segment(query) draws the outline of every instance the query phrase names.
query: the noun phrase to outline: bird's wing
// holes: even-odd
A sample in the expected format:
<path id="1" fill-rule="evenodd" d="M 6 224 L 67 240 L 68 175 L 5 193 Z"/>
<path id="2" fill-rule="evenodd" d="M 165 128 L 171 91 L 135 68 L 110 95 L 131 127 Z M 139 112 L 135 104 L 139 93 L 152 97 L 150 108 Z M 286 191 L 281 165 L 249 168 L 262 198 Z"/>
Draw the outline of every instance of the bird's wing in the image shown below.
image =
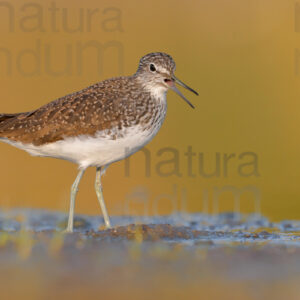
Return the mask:
<path id="1" fill-rule="evenodd" d="M 55 142 L 61 140 L 66 137 L 71 137 L 77 135 L 83 135 L 87 134 L 92 135 L 101 130 L 109 129 L 113 126 L 117 127 L 123 113 L 121 103 L 123 99 L 115 97 L 117 94 L 103 88 L 103 85 L 96 84 L 76 93 L 68 95 L 47 104 L 34 111 L 12 115 L 5 117 L 5 115 L 0 115 L 0 123 L 2 118 L 6 119 L 0 127 L 0 136 L 11 140 L 38 145 Z"/>

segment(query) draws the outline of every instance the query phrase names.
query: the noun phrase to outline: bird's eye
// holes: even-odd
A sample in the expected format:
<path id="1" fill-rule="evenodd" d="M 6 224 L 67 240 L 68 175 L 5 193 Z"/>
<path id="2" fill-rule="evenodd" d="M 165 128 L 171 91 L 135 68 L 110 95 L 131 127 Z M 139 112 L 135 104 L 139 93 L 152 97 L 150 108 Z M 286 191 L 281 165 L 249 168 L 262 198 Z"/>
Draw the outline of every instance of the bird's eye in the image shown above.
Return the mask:
<path id="1" fill-rule="evenodd" d="M 153 72 L 157 71 L 156 70 L 156 68 L 154 64 L 150 64 L 150 70 Z"/>

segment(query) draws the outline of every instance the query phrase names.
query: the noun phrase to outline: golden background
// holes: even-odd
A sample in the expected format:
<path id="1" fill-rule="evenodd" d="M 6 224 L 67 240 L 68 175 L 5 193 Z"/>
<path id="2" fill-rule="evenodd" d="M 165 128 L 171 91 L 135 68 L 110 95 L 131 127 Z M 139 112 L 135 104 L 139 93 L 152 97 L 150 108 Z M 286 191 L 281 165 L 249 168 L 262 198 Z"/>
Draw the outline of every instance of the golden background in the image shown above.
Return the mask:
<path id="1" fill-rule="evenodd" d="M 130 158 L 130 176 L 126 175 L 124 162 L 119 162 L 111 166 L 103 178 L 104 196 L 111 214 L 144 214 L 144 204 L 148 209 L 147 214 L 168 214 L 175 211 L 213 212 L 213 189 L 228 186 L 239 188 L 252 186 L 261 192 L 261 212 L 272 219 L 300 218 L 300 190 L 298 184 L 300 177 L 299 160 L 300 55 L 300 11 L 296 1 L 269 0 L 157 1 L 65 1 L 41 1 L 32 2 L 12 1 L 0 6 L 0 68 L 1 98 L 0 111 L 6 113 L 28 111 L 57 98 L 81 89 L 91 84 L 113 76 L 133 74 L 136 70 L 140 57 L 149 52 L 163 51 L 172 55 L 177 64 L 176 76 L 199 92 L 199 98 L 183 90 L 189 100 L 197 107 L 193 110 L 171 91 L 168 95 L 168 113 L 164 124 L 158 135 L 147 147 L 151 154 L 151 175 L 146 177 L 143 152 Z M 67 211 L 69 206 L 69 191 L 76 174 L 76 166 L 68 162 L 47 158 L 35 158 L 6 144 L 0 144 L 0 204 L 2 208 L 25 207 Z M 93 185 L 95 170 L 90 169 L 82 180 L 76 204 L 76 213 L 100 214 Z M 170 147 L 177 150 L 181 177 L 175 175 L 163 177 L 155 170 L 165 161 L 172 158 L 171 151 L 159 155 L 157 151 Z M 76 56 L 78 43 L 85 44 L 92 41 L 109 46 L 103 52 L 102 72 L 97 69 L 97 54 L 92 48 L 86 50 L 81 60 Z M 249 152 L 257 154 L 258 176 L 242 177 L 238 171 L 241 164 L 249 162 L 249 158 L 239 159 L 240 155 Z M 216 153 L 220 153 L 221 175 L 205 178 L 199 171 L 199 156 L 204 157 L 204 170 L 208 173 L 214 170 L 216 163 Z M 223 193 L 219 205 L 220 211 L 231 211 L 235 207 L 231 193 Z M 246 193 L 241 198 L 241 212 L 254 212 L 253 195 Z M 189 176 L 186 152 L 190 145 L 196 154 L 193 160 L 193 176 Z M 64 22 L 72 28 L 78 27 L 81 12 L 85 23 L 79 32 L 67 32 Z M 223 155 L 235 154 L 228 164 L 228 175 L 223 174 Z M 51 2 L 57 6 L 55 26 L 51 23 Z M 176 208 L 164 195 L 176 192 Z M 46 64 L 53 70 L 64 70 L 67 63 L 70 68 L 63 74 L 52 74 Z M 88 13 L 98 8 L 91 20 L 90 31 L 87 27 Z M 173 164 L 169 163 L 161 167 L 164 172 L 171 171 Z M 81 62 L 83 69 L 78 74 L 78 66 Z M 28 49 L 35 50 L 34 57 Z M 39 60 L 37 70 L 35 58 Z M 203 204 L 206 194 L 208 202 Z M 251 174 L 251 164 L 248 170 Z"/>

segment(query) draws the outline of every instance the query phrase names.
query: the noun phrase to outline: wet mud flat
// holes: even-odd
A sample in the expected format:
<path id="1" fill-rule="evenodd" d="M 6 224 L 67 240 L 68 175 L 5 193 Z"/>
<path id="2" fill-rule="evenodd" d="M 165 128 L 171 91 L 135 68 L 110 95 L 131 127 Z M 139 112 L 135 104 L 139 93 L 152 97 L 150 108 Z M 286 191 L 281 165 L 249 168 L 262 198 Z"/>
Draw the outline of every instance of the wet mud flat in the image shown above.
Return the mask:
<path id="1" fill-rule="evenodd" d="M 53 212 L 21 210 L 0 212 L 0 277 L 1 299 L 80 299 L 171 299 L 300 299 L 300 222 L 292 221 L 273 223 L 259 216 L 245 216 L 231 213 L 214 216 L 197 214 L 147 218 L 127 217 L 112 217 L 114 228 L 106 230 L 100 217 L 78 216 L 75 221 L 75 233 L 66 235 L 60 230 L 66 226 L 66 215 Z"/>

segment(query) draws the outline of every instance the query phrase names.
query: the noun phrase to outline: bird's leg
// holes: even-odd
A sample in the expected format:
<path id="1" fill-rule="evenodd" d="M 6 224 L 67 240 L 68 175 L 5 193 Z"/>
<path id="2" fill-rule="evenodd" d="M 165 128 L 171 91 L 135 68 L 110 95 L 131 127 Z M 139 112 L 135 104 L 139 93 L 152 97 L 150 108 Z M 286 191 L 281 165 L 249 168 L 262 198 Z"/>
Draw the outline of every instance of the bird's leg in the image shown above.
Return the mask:
<path id="1" fill-rule="evenodd" d="M 70 206 L 69 213 L 68 223 L 67 228 L 64 232 L 69 233 L 73 232 L 73 224 L 74 212 L 76 195 L 78 191 L 78 186 L 83 175 L 85 171 L 85 169 L 80 169 L 80 170 L 71 188 Z"/>
<path id="2" fill-rule="evenodd" d="M 101 176 L 101 167 L 97 167 L 96 170 L 95 189 L 98 200 L 100 204 L 106 227 L 107 228 L 111 228 L 111 226 L 109 216 L 107 212 L 104 200 L 102 191 Z"/>

